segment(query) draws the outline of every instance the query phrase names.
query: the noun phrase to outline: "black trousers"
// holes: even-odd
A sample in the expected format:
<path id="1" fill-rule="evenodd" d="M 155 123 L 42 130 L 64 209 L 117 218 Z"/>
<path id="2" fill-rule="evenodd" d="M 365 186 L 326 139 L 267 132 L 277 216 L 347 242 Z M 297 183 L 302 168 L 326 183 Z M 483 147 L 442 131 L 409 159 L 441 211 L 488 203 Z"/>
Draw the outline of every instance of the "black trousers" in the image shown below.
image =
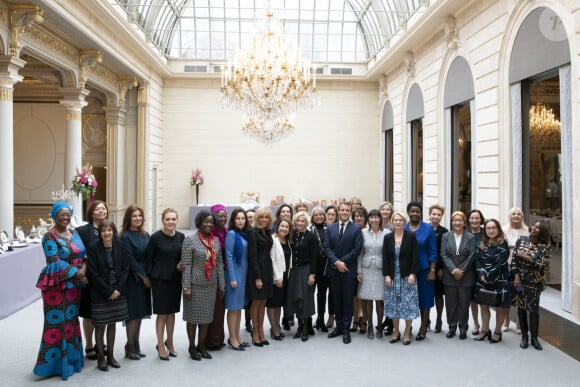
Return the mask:
<path id="1" fill-rule="evenodd" d="M 335 314 L 335 320 L 338 328 L 343 331 L 349 330 L 353 315 L 353 302 L 355 285 L 356 279 L 352 275 L 351 271 L 344 273 L 336 272 L 329 278 L 331 294 L 333 299 Z"/>

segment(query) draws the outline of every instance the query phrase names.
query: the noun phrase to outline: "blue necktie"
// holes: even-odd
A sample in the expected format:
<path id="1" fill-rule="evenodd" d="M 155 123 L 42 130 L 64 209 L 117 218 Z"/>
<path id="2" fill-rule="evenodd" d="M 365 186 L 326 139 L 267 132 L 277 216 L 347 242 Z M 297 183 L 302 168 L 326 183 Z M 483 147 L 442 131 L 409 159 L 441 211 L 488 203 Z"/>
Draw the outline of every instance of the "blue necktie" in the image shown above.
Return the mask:
<path id="1" fill-rule="evenodd" d="M 339 232 L 339 241 L 341 240 L 344 232 L 345 223 L 341 223 L 341 224 Z"/>

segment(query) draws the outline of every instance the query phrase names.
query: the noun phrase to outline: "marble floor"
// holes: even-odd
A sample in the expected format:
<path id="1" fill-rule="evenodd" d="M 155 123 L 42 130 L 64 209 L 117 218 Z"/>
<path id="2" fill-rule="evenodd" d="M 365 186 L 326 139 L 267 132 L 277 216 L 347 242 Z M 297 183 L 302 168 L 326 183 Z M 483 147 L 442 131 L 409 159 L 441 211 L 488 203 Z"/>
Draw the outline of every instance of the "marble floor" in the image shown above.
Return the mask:
<path id="1" fill-rule="evenodd" d="M 86 385 L 95 386 L 149 386 L 164 385 L 173 387 L 198 385 L 209 386 L 378 386 L 390 385 L 403 386 L 557 386 L 579 385 L 580 365 L 580 325 L 564 312 L 554 313 L 542 310 L 540 335 L 545 350 L 537 351 L 531 347 L 526 350 L 519 349 L 520 336 L 515 333 L 515 325 L 503 335 L 503 341 L 497 344 L 467 340 L 449 339 L 445 338 L 446 328 L 439 335 L 429 331 L 427 339 L 421 342 L 413 340 L 411 345 L 389 344 L 387 338 L 368 340 L 365 335 L 354 333 L 352 344 L 344 345 L 340 338 L 330 339 L 320 332 L 305 343 L 288 337 L 282 342 L 270 341 L 272 345 L 262 348 L 250 347 L 244 353 L 225 348 L 212 352 L 213 360 L 193 361 L 188 358 L 185 325 L 179 314 L 176 324 L 175 340 L 178 357 L 166 362 L 158 359 L 155 350 L 154 320 L 145 320 L 143 324 L 141 345 L 148 356 L 138 361 L 123 359 L 125 336 L 124 328 L 118 323 L 115 352 L 123 367 L 105 373 L 96 369 L 96 362 L 87 360 L 81 373 L 73 375 L 66 383 L 58 377 L 43 379 L 35 377 L 32 373 L 42 330 L 42 304 L 39 300 L 0 322 L 0 385 L 5 387 L 18 386 Z M 559 292 L 548 288 L 542 300 L 542 305 L 558 304 Z M 244 331 L 241 337 L 250 342 L 250 335 Z M 415 320 L 413 332 L 417 332 L 419 321 Z"/>

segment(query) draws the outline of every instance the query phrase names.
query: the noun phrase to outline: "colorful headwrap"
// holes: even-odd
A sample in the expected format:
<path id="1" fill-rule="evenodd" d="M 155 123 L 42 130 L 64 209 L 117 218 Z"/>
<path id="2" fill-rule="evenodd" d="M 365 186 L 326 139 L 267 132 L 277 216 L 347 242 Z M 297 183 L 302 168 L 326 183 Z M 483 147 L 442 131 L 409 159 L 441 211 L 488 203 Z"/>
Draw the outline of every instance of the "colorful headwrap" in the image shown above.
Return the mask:
<path id="1" fill-rule="evenodd" d="M 223 210 L 227 212 L 225 206 L 221 204 L 215 204 L 210 208 L 210 212 L 213 214 Z"/>
<path id="2" fill-rule="evenodd" d="M 52 219 L 54 220 L 61 209 L 66 208 L 68 208 L 72 217 L 73 213 L 73 207 L 68 202 L 60 201 L 59 202 L 55 202 L 52 207 L 51 214 Z"/>

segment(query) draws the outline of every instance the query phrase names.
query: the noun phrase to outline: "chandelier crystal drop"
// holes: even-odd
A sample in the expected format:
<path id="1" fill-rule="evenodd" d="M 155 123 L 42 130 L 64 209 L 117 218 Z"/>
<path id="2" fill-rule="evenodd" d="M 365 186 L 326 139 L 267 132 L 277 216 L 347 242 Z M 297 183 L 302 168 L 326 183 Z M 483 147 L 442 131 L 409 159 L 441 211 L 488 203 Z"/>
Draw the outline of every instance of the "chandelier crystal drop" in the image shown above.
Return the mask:
<path id="1" fill-rule="evenodd" d="M 560 122 L 556 119 L 552 109 L 542 103 L 538 103 L 531 106 L 529 113 L 530 142 L 534 145 L 538 146 L 542 145 L 549 146 L 556 146 L 560 144 L 561 138 L 561 127 Z"/>
<path id="2" fill-rule="evenodd" d="M 226 108 L 243 111 L 246 117 L 241 131 L 265 143 L 274 143 L 286 137 L 294 131 L 293 116 L 296 111 L 310 109 L 316 105 L 317 99 L 316 77 L 309 60 L 303 58 L 299 49 L 288 50 L 280 26 L 275 20 L 268 5 L 266 16 L 248 43 L 248 47 L 240 49 L 234 60 L 222 67 L 221 82 L 221 104 Z"/>

